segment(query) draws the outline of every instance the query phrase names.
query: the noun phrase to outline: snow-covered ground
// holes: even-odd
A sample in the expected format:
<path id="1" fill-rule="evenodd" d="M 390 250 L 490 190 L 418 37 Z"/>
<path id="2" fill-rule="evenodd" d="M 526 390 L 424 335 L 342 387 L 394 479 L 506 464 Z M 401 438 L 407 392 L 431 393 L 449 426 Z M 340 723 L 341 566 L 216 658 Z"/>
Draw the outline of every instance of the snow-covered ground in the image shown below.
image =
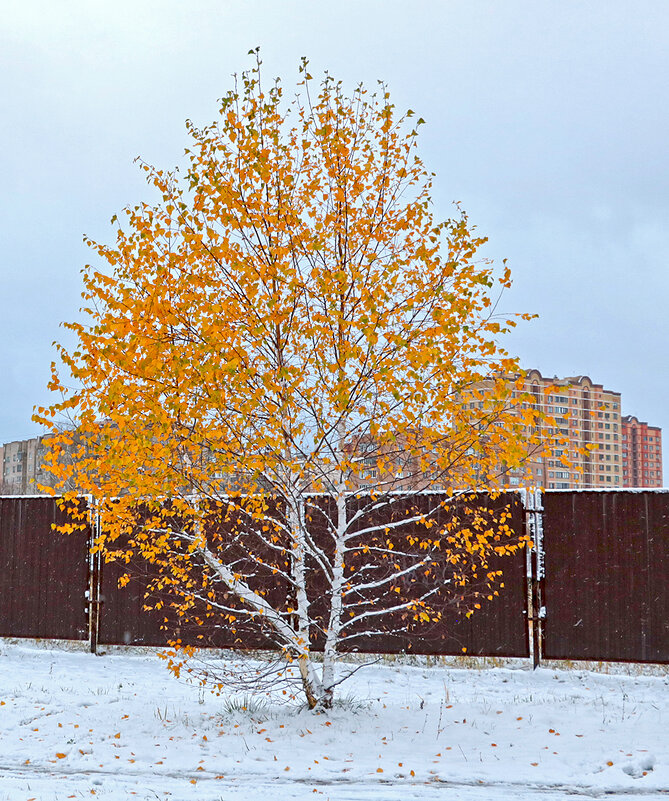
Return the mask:
<path id="1" fill-rule="evenodd" d="M 669 797 L 669 675 L 607 675 L 577 670 L 477 669 L 375 665 L 359 670 L 341 690 L 349 700 L 325 716 L 277 702 L 253 703 L 240 710 L 240 698 L 214 697 L 172 677 L 157 656 L 138 652 L 99 656 L 0 642 L 0 800 L 19 801 L 83 798 L 191 801 L 290 801 L 300 799 L 411 801 L 418 799 L 477 801 L 621 797 L 627 801 Z"/>

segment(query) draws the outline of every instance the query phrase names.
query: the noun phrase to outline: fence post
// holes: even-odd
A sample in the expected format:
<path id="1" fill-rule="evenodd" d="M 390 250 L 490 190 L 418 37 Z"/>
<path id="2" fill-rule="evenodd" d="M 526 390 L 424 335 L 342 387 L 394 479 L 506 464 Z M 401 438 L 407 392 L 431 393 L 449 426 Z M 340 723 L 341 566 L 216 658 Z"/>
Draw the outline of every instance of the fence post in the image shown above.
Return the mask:
<path id="1" fill-rule="evenodd" d="M 543 649 L 545 609 L 543 602 L 543 591 L 545 570 L 544 561 L 542 490 L 533 488 L 521 489 L 521 498 L 525 511 L 525 532 L 529 537 L 532 543 L 527 560 L 529 586 L 528 591 L 528 607 L 527 616 L 529 629 L 531 636 L 531 651 L 534 670 L 540 665 Z"/>
<path id="2" fill-rule="evenodd" d="M 88 606 L 88 628 L 90 653 L 97 654 L 100 619 L 100 606 L 101 602 L 100 595 L 101 555 L 99 551 L 93 553 L 93 548 L 95 541 L 99 535 L 100 523 L 99 515 L 93 499 L 89 497 L 89 501 L 92 505 L 90 517 L 90 535 L 88 544 L 89 552 L 89 584 L 87 592 Z"/>

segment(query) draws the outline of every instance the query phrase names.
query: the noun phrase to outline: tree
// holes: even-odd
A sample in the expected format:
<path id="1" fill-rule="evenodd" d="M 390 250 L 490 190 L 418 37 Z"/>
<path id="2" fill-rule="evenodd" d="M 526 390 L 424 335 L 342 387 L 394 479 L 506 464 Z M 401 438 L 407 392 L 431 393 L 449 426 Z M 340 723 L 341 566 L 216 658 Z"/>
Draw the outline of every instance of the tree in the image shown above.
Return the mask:
<path id="1" fill-rule="evenodd" d="M 356 639 L 440 618 L 437 598 L 447 586 L 459 602 L 477 606 L 482 595 L 493 596 L 500 571 L 489 569 L 490 556 L 512 552 L 520 545 L 508 527 L 506 509 L 480 509 L 460 496 L 471 486 L 497 486 L 538 444 L 533 410 L 523 407 L 518 365 L 497 342 L 516 321 L 495 316 L 495 293 L 510 285 L 510 274 L 475 256 L 484 239 L 474 236 L 464 213 L 436 224 L 430 200 L 431 178 L 417 154 L 417 124 L 411 128 L 411 110 L 399 118 L 383 84 L 376 95 L 359 86 L 350 96 L 327 74 L 317 88 L 303 61 L 297 98 L 286 104 L 279 81 L 264 89 L 259 61 L 221 101 L 217 121 L 203 129 L 187 122 L 191 143 L 184 175 L 141 165 L 160 200 L 128 208 L 114 247 L 88 242 L 107 265 L 107 272 L 88 266 L 83 277 L 86 321 L 68 324 L 79 340 L 75 351 L 58 350 L 76 388 L 69 388 L 54 365 L 51 387 L 63 397 L 35 418 L 48 424 L 68 413 L 76 423 L 79 447 L 70 432 L 55 432 L 49 466 L 63 484 L 69 481 L 97 498 L 103 531 L 96 545 L 110 559 L 146 559 L 158 573 L 152 587 L 168 591 L 181 617 L 256 630 L 287 660 L 296 663 L 310 708 L 331 705 L 337 657 Z M 78 446 L 78 458 L 62 463 L 58 453 Z M 312 659 L 315 642 L 325 650 L 321 670 Z"/>

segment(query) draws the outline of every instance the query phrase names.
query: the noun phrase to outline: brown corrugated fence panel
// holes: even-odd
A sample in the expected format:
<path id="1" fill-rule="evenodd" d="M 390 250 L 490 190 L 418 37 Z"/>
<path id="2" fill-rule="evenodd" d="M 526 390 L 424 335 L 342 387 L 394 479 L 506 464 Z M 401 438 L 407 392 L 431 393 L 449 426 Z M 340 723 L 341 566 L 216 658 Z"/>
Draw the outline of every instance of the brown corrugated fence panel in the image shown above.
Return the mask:
<path id="1" fill-rule="evenodd" d="M 544 492 L 544 532 L 545 566 L 544 602 L 546 608 L 543 653 L 546 658 L 647 662 L 669 662 L 669 581 L 669 493 L 645 492 L 627 492 L 621 490 L 613 492 Z"/>
<path id="2" fill-rule="evenodd" d="M 669 492 L 544 492 L 545 603 L 544 656 L 548 658 L 669 663 Z M 89 531 L 58 535 L 50 524 L 66 520 L 52 497 L 10 497 L 0 497 L 0 636 L 87 639 L 86 601 Z M 468 619 L 464 608 L 444 602 L 441 621 L 422 628 L 407 621 L 406 630 L 351 643 L 351 650 L 435 654 L 468 654 L 527 657 L 529 649 L 525 612 L 526 604 L 525 553 L 499 559 L 505 588 Z M 104 564 L 102 568 L 102 597 L 100 642 L 161 645 L 176 637 L 196 645 L 223 647 L 257 647 L 263 644 L 262 635 L 233 634 L 228 627 L 207 621 L 204 626 L 184 625 L 169 608 L 144 612 L 148 567 L 131 566 L 133 578 L 128 588 L 118 589 L 118 579 L 127 569 L 125 565 Z M 498 502 L 512 507 L 511 529 L 522 533 L 523 511 L 516 495 L 499 497 Z M 315 607 L 321 604 L 317 579 L 310 591 Z M 147 602 L 153 606 L 159 598 L 151 597 Z"/>
<path id="3" fill-rule="evenodd" d="M 154 646 L 167 646 L 171 640 L 181 639 L 183 643 L 201 647 L 231 648 L 236 647 L 245 648 L 260 647 L 261 643 L 253 643 L 246 639 L 242 641 L 234 636 L 227 625 L 208 623 L 202 626 L 181 620 L 170 606 L 170 597 L 166 594 L 147 593 L 147 588 L 154 575 L 151 566 L 145 562 L 135 562 L 128 565 L 112 562 L 101 565 L 102 577 L 100 595 L 101 602 L 99 637 L 99 643 Z M 118 581 L 125 573 L 131 576 L 129 584 L 119 588 Z M 162 601 L 164 605 L 156 609 L 156 604 Z"/>
<path id="4" fill-rule="evenodd" d="M 669 662 L 669 494 L 665 493 L 646 493 L 648 534 L 647 540 L 648 548 L 647 556 L 650 581 L 647 587 L 648 613 L 643 632 L 644 641 L 643 646 L 649 660 L 656 662 Z"/>
<path id="5" fill-rule="evenodd" d="M 50 524 L 66 522 L 66 514 L 58 509 L 56 499 L 48 497 L 17 497 L 0 497 L 0 636 L 70 639 L 86 639 L 88 635 L 85 594 L 88 580 L 88 530 L 64 534 L 53 531 Z"/>
<path id="6" fill-rule="evenodd" d="M 427 624 L 415 623 L 409 618 L 403 633 L 355 641 L 355 649 L 364 652 L 398 653 L 402 652 L 430 655 L 467 655 L 513 657 L 529 657 L 529 641 L 526 615 L 527 603 L 526 554 L 522 548 L 513 555 L 491 558 L 489 569 L 503 571 L 498 595 L 487 601 L 487 590 L 480 600 L 480 608 L 467 618 L 467 610 L 472 608 L 471 594 L 466 590 L 464 603 L 459 603 L 456 593 L 448 587 L 433 603 L 441 614 L 440 622 Z M 522 535 L 524 514 L 519 497 L 514 493 L 503 493 L 493 500 L 487 494 L 478 493 L 475 500 L 469 495 L 466 504 L 500 510 L 509 506 L 512 516 L 508 523 L 516 538 Z M 436 495 L 423 495 L 416 499 L 427 509 L 434 506 Z M 451 513 L 447 507 L 438 513 L 439 523 L 444 523 Z M 444 575 L 448 574 L 448 567 L 444 564 Z M 424 581 L 430 583 L 435 579 L 431 577 Z M 484 591 L 483 585 L 475 589 Z M 386 598 L 390 605 L 393 598 Z"/>
<path id="7" fill-rule="evenodd" d="M 98 639 L 99 644 L 115 644 L 165 646 L 171 637 L 166 631 L 161 630 L 164 614 L 156 611 L 150 612 L 144 610 L 145 600 L 144 595 L 146 587 L 145 569 L 136 564 L 128 566 L 117 562 L 103 563 L 101 567 L 100 600 L 100 621 Z M 127 572 L 132 573 L 132 580 L 124 587 L 119 587 L 118 580 Z"/>
<path id="8" fill-rule="evenodd" d="M 101 605 L 100 616 L 100 625 L 98 639 L 101 644 L 117 644 L 163 646 L 179 633 L 173 628 L 174 620 L 169 631 L 161 628 L 165 617 L 174 618 L 169 609 L 147 611 L 144 607 L 147 601 L 144 597 L 148 580 L 147 567 L 144 563 L 128 565 L 112 562 L 102 564 L 100 594 Z M 131 574 L 132 578 L 125 587 L 118 587 L 119 578 L 126 573 Z"/>
<path id="9" fill-rule="evenodd" d="M 103 563 L 101 567 L 101 608 L 99 643 L 162 646 L 179 639 L 186 644 L 202 647 L 255 649 L 273 647 L 257 626 L 235 625 L 235 629 L 220 616 L 204 613 L 203 604 L 195 608 L 193 617 L 199 617 L 199 623 L 179 616 L 172 605 L 181 601 L 180 597 L 165 590 L 157 591 L 150 589 L 152 582 L 160 577 L 159 569 L 145 560 L 135 559 L 128 564 L 115 562 Z M 226 515 L 224 511 L 214 514 L 208 524 L 219 536 L 229 530 L 230 523 L 223 522 Z M 275 591 L 278 584 L 268 569 L 269 578 L 265 575 L 259 579 L 264 590 Z M 131 578 L 126 586 L 119 588 L 119 580 L 124 574 Z M 193 560 L 193 569 L 198 570 L 197 562 Z M 219 585 L 214 591 L 223 591 Z M 210 547 L 215 549 L 215 545 L 210 541 Z"/>
<path id="10" fill-rule="evenodd" d="M 446 602 L 441 607 L 442 618 L 437 624 L 417 625 L 408 617 L 407 622 L 400 624 L 401 632 L 362 639 L 357 637 L 347 650 L 367 652 L 434 654 L 460 654 L 529 657 L 529 645 L 526 618 L 526 591 L 525 552 L 521 549 L 515 555 L 497 558 L 491 562 L 490 569 L 502 569 L 504 586 L 491 601 L 482 600 L 480 608 L 468 619 L 466 613 L 469 606 Z M 269 642 L 259 634 L 247 629 L 233 633 L 228 625 L 205 619 L 204 625 L 184 624 L 169 607 L 169 598 L 164 595 L 165 605 L 160 609 L 144 610 L 145 605 L 154 606 L 161 598 L 157 596 L 144 597 L 153 569 L 149 564 L 136 563 L 129 566 L 110 563 L 102 565 L 100 634 L 98 642 L 110 644 L 163 645 L 176 638 L 195 646 L 248 648 L 269 647 Z M 523 530 L 523 511 L 517 494 L 498 496 L 494 504 L 500 508 L 510 505 L 513 514 L 508 526 L 519 536 Z M 315 573 L 308 590 L 316 617 L 326 617 L 328 612 L 323 598 L 321 578 Z M 323 527 L 325 522 L 316 515 L 310 525 L 315 538 L 321 546 L 327 548 Z M 125 588 L 118 588 L 118 578 L 126 572 L 133 577 Z M 423 496 L 417 500 L 427 508 L 434 503 L 434 496 Z M 322 647 L 319 637 L 319 627 L 315 625 L 313 635 L 315 649 Z M 477 503 L 490 506 L 490 498 L 481 494 Z M 391 605 L 394 601 L 389 595 L 385 600 Z M 453 593 L 445 592 L 444 598 L 452 597 Z M 370 523 L 362 519 L 361 526 Z"/>

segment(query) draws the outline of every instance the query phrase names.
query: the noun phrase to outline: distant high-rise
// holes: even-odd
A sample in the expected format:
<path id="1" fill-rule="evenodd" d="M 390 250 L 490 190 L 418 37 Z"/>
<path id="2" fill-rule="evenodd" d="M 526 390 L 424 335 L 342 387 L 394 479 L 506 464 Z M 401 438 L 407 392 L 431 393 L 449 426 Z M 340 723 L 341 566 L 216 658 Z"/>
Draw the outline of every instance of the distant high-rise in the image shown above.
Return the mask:
<path id="1" fill-rule="evenodd" d="M 14 495 L 41 494 L 40 485 L 47 486 L 54 486 L 55 480 L 52 474 L 44 469 L 44 461 L 49 440 L 52 435 L 45 435 L 23 440 L 13 441 L 0 446 L 0 463 L 2 471 L 0 475 L 0 495 Z"/>
<path id="2" fill-rule="evenodd" d="M 560 437 L 565 441 L 540 457 L 529 455 L 525 468 L 505 472 L 500 483 L 507 486 L 535 485 L 550 489 L 635 487 L 648 488 L 663 486 L 661 429 L 630 415 L 621 417 L 621 394 L 593 382 L 588 376 L 547 378 L 534 368 L 525 374 L 522 392 L 530 396 L 530 404 L 554 420 L 547 429 L 543 424 L 543 435 Z M 49 435 L 0 445 L 0 494 L 31 494 L 39 492 L 39 485 L 52 486 L 55 478 L 42 467 Z M 441 488 L 399 449 L 392 459 L 393 475 L 382 480 L 378 472 L 378 453 L 367 453 L 367 444 L 360 454 L 363 469 L 355 480 L 355 488 L 362 489 L 381 484 L 393 489 L 412 490 L 428 487 Z"/>
<path id="3" fill-rule="evenodd" d="M 623 487 L 663 487 L 661 428 L 652 426 L 629 414 L 622 419 Z"/>
<path id="4" fill-rule="evenodd" d="M 35 480 L 41 472 L 41 460 L 43 456 L 40 437 L 30 439 L 10 442 L 0 446 L 0 455 L 2 459 L 2 474 L 0 482 L 0 494 L 32 494 L 38 491 L 35 487 Z"/>
<path id="5" fill-rule="evenodd" d="M 586 488 L 609 488 L 622 486 L 622 448 L 621 393 L 606 389 L 585 375 L 565 378 L 545 377 L 534 368 L 526 373 L 524 390 L 533 396 L 533 405 L 554 419 L 554 429 L 548 433 L 563 437 L 566 441 L 564 445 L 553 448 L 551 453 L 533 461 L 529 470 L 532 479 L 539 485 L 549 489 Z"/>

